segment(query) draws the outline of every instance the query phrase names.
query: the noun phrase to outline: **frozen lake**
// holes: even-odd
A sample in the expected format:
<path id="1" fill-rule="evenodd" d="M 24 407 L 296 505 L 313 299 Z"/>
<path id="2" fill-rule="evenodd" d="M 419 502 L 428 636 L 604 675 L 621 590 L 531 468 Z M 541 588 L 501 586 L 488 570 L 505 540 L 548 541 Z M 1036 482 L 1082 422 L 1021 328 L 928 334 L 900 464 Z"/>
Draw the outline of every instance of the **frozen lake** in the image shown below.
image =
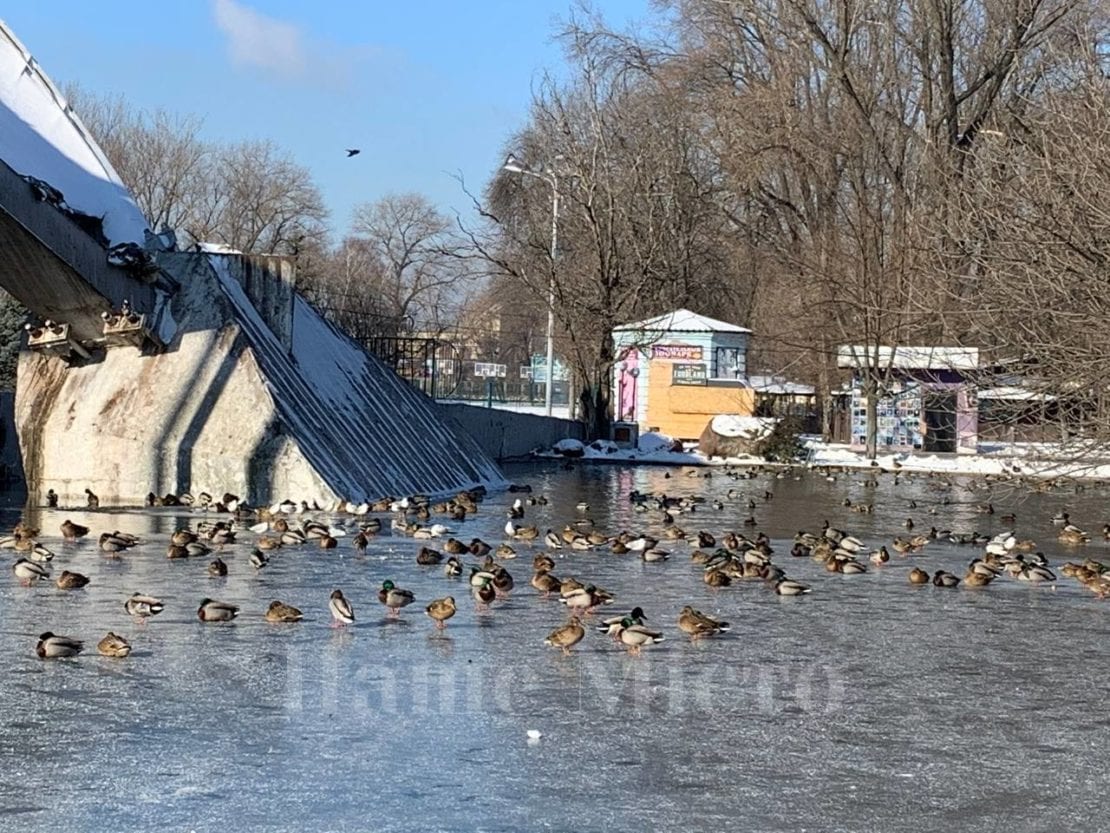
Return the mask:
<path id="1" fill-rule="evenodd" d="M 868 485 L 869 473 L 742 480 L 690 477 L 681 469 L 510 467 L 509 476 L 551 499 L 521 521 L 561 530 L 581 500 L 601 531 L 660 531 L 658 513 L 636 514 L 627 498 L 630 489 L 721 498 L 724 510 L 705 505 L 677 522 L 689 533 L 762 530 L 772 536 L 776 562 L 815 591 L 802 599 L 779 599 L 759 582 L 712 590 L 689 559 L 691 545 L 663 542 L 672 559 L 647 565 L 634 555 L 557 552 L 555 572 L 602 585 L 617 595 L 606 616 L 640 605 L 668 640 L 633 658 L 592 630 L 569 658 L 541 644 L 566 612 L 528 586 L 533 547 L 506 564 L 518 587 L 489 614 L 476 614 L 466 583 L 413 561 L 422 542 L 383 533 L 358 557 L 345 538 L 338 549 L 284 548 L 261 573 L 249 567 L 250 532 L 223 554 L 230 573 L 219 580 L 206 574 L 207 559 L 166 560 L 168 533 L 199 516 L 167 510 L 103 512 L 34 510 L 27 516 L 57 555 L 52 567 L 80 571 L 93 580 L 83 591 L 20 587 L 9 569 L 0 583 L 0 651 L 7 668 L 0 695 L 0 830 L 593 831 L 975 831 L 1108 830 L 1105 793 L 1110 765 L 1107 658 L 1110 606 L 1065 578 L 1053 590 L 1002 578 L 982 591 L 909 586 L 910 565 L 959 573 L 981 549 L 933 542 L 923 554 L 856 577 L 827 574 L 818 562 L 789 557 L 790 537 L 827 519 L 877 546 L 905 532 L 903 523 L 990 533 L 1004 528 L 1000 515 L 1013 511 L 1019 536 L 1036 538 L 1055 569 L 1066 559 L 1110 558 L 1101 534 L 1108 490 L 1098 485 L 1031 496 L 1020 490 L 946 487 L 936 477 Z M 92 541 L 64 544 L 57 529 L 65 517 L 101 531 L 118 529 L 143 535 L 148 542 L 117 561 L 105 559 Z M 686 603 L 731 621 L 733 633 L 694 644 L 677 631 L 674 619 Z M 500 544 L 511 494 L 498 494 L 454 532 Z M 33 654 L 37 635 L 46 630 L 86 639 L 86 652 L 76 660 L 42 661 Z M 130 622 L 122 603 L 135 590 L 163 597 L 167 611 L 142 627 Z M 385 578 L 417 594 L 398 622 L 387 621 L 375 593 Z M 1050 517 L 1065 508 L 1096 540 L 1082 549 L 1059 545 Z M 200 624 L 195 609 L 205 596 L 242 605 L 242 616 L 231 625 Z M 343 630 L 329 628 L 328 595 L 338 586 L 353 601 L 358 624 Z M 429 600 L 454 594 L 460 610 L 442 634 L 422 612 Z M 96 655 L 95 642 L 110 629 L 133 641 L 133 656 L 115 661 Z M 271 626 L 261 616 L 273 598 L 305 610 L 300 624 Z M 845 500 L 875 504 L 874 514 L 857 514 L 842 506 Z M 996 514 L 978 514 L 974 506 L 990 501 Z M 0 509 L 7 530 L 20 516 Z"/>

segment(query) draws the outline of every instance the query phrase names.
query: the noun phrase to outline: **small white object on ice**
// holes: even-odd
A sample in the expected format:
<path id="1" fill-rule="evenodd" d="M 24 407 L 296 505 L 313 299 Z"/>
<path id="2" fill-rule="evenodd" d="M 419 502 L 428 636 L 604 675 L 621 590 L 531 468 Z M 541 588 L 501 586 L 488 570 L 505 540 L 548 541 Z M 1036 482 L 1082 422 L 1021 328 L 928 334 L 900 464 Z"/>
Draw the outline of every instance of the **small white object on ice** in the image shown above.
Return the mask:
<path id="1" fill-rule="evenodd" d="M 533 744 L 538 742 L 542 737 L 542 733 L 537 729 L 528 729 L 527 732 L 528 741 Z"/>

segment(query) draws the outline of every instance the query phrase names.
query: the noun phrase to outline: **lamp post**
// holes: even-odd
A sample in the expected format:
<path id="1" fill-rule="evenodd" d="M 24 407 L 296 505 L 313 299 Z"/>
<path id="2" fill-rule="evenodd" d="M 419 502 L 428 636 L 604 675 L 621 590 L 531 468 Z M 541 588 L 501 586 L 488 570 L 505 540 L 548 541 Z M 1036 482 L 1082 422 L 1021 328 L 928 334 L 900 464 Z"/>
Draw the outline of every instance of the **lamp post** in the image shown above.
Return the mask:
<path id="1" fill-rule="evenodd" d="M 548 311 L 546 335 L 546 368 L 545 413 L 548 418 L 552 416 L 554 372 L 554 342 L 556 277 L 555 266 L 557 251 L 559 204 L 558 178 L 553 168 L 546 165 L 543 171 L 537 172 L 523 165 L 514 155 L 509 154 L 502 169 L 542 180 L 552 187 L 551 246 L 550 250 L 551 268 L 548 291 Z"/>

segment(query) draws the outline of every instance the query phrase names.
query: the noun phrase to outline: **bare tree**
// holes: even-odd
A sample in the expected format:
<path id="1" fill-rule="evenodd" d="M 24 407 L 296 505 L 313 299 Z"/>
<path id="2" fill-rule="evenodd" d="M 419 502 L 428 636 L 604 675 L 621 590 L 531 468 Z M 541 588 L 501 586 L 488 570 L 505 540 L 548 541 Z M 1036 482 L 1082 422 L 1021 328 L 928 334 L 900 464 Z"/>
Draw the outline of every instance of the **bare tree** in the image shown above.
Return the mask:
<path id="1" fill-rule="evenodd" d="M 404 331 L 439 332 L 464 297 L 471 279 L 464 260 L 452 256 L 457 244 L 450 235 L 451 223 L 422 195 L 410 193 L 388 195 L 373 203 L 363 204 L 355 209 L 352 230 L 353 238 L 375 266 L 368 274 L 374 278 L 359 289 L 375 296 L 382 309 L 396 321 L 399 328 Z"/>

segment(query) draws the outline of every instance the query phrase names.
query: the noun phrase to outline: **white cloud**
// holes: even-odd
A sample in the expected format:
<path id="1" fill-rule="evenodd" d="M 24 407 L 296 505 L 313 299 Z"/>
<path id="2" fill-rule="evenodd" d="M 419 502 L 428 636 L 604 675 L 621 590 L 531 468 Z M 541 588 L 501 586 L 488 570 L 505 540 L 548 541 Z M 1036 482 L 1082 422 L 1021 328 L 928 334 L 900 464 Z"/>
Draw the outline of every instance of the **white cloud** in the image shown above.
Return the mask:
<path id="1" fill-rule="evenodd" d="M 214 0 L 213 9 L 217 26 L 226 35 L 231 60 L 236 65 L 273 71 L 291 77 L 301 76 L 308 70 L 309 61 L 304 36 L 300 29 L 293 24 L 270 17 L 234 0 Z"/>

